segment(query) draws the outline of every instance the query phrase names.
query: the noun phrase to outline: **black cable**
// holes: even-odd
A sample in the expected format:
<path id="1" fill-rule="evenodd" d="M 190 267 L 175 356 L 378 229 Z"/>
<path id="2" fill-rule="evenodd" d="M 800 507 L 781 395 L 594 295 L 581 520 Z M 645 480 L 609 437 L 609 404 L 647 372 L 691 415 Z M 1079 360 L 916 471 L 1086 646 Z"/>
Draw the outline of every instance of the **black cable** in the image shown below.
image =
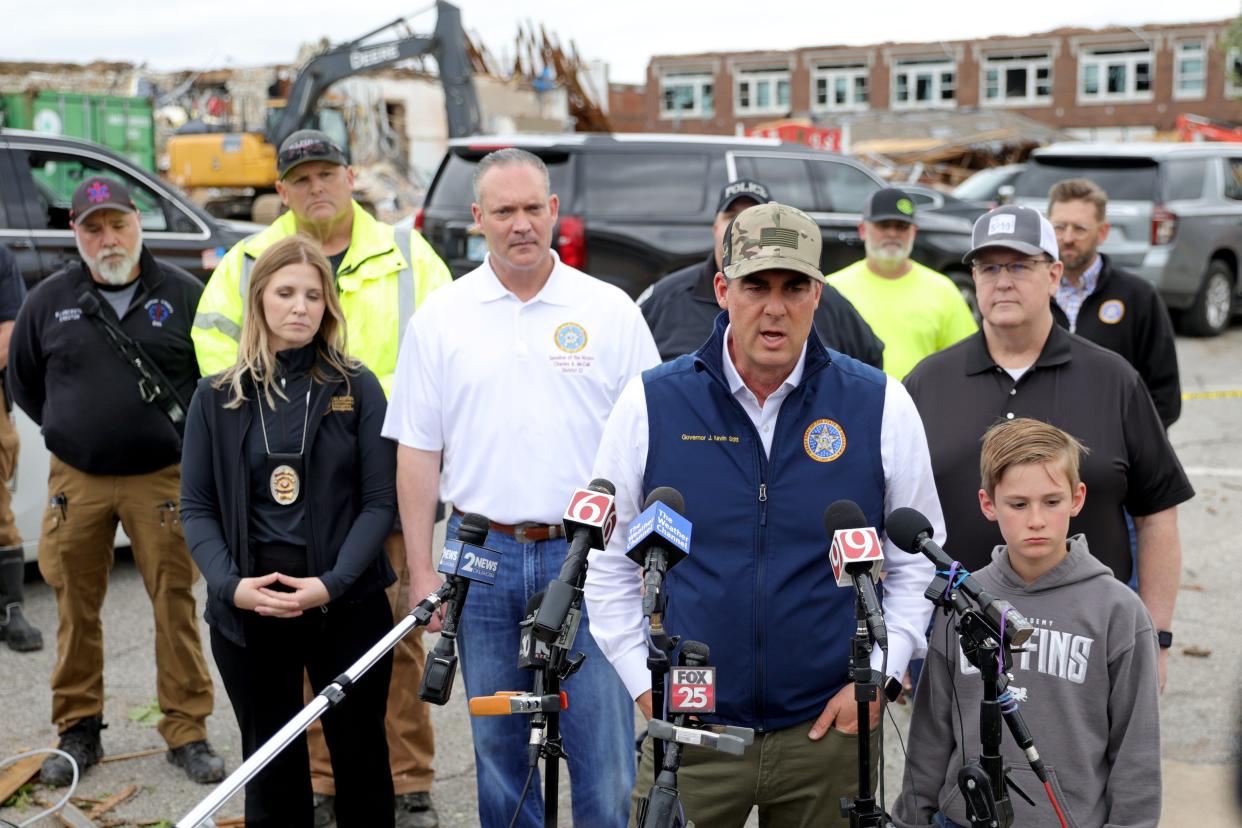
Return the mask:
<path id="1" fill-rule="evenodd" d="M 946 664 L 952 694 L 957 712 L 959 733 L 959 748 L 962 752 L 963 762 L 966 758 L 966 741 L 964 731 L 963 716 L 956 687 L 956 675 L 953 651 L 951 647 L 952 639 L 952 633 L 951 610 L 945 610 L 945 648 Z"/>
<path id="2" fill-rule="evenodd" d="M 508 828 L 514 828 L 519 817 L 535 771 L 536 766 L 532 765 L 529 770 L 523 787 L 518 799 L 517 807 L 509 824 Z"/>
<path id="3" fill-rule="evenodd" d="M 885 710 L 888 714 L 889 720 L 893 727 L 896 735 L 897 735 L 904 759 L 908 764 L 908 754 L 905 743 L 900 731 L 899 725 L 896 720 L 891 707 L 885 706 Z"/>
<path id="4" fill-rule="evenodd" d="M 879 809 L 883 815 L 885 811 L 885 782 L 884 778 L 886 766 L 884 750 L 884 720 L 883 715 L 887 705 L 887 696 L 884 689 L 888 679 L 887 673 L 888 655 L 887 650 L 882 650 L 882 666 L 879 691 L 879 700 L 881 704 L 881 715 L 878 729 L 877 744 L 879 755 L 878 767 L 879 775 Z M 866 725 L 869 727 L 869 720 Z"/>

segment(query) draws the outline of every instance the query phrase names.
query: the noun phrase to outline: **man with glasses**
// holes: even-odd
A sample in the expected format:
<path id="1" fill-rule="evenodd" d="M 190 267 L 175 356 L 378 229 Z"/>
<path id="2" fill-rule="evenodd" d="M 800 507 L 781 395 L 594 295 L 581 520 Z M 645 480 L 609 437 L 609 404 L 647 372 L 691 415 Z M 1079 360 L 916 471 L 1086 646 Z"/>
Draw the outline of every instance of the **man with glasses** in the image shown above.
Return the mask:
<path id="1" fill-rule="evenodd" d="M 1123 358 L 1055 325 L 1051 303 L 1064 270 L 1052 224 L 1035 209 L 1008 204 L 978 218 L 966 262 L 971 265 L 982 318 L 981 332 L 922 361 L 904 381 L 923 418 L 952 556 L 974 571 L 989 562 L 992 549 L 1003 541 L 995 524 L 987 521 L 978 506 L 980 439 L 996 420 L 1029 417 L 1048 422 L 1073 434 L 1090 449 L 1082 464 L 1082 478 L 1092 496 L 1070 526 L 1070 534 L 1087 533 L 1093 551 L 1122 582 L 1129 580 L 1132 567 L 1123 508 L 1133 516 L 1138 538 L 1139 594 L 1160 631 L 1162 689 L 1171 623 L 1180 577 L 1181 552 L 1176 507 L 1194 495 L 1140 376 Z"/>
<path id="2" fill-rule="evenodd" d="M 1052 305 L 1053 317 L 1064 328 L 1123 356 L 1142 377 L 1166 429 L 1178 419 L 1181 409 L 1181 391 L 1173 327 L 1169 312 L 1152 283 L 1115 266 L 1099 249 L 1109 235 L 1110 225 L 1106 220 L 1107 194 L 1094 183 L 1084 178 L 1061 180 L 1050 190 L 1047 214 L 1056 233 L 1064 271 Z"/>

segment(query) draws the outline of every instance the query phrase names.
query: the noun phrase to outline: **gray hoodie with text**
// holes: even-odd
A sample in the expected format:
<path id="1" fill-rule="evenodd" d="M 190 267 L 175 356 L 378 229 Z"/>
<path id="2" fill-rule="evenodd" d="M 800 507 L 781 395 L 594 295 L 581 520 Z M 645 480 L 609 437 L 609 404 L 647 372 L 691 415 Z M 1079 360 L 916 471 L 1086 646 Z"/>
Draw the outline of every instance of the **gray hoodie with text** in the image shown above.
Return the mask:
<path id="1" fill-rule="evenodd" d="M 1049 774 L 1051 786 L 1071 828 L 1156 826 L 1160 818 L 1161 798 L 1157 647 L 1153 622 L 1138 596 L 1089 553 L 1084 535 L 1069 538 L 1069 554 L 1059 565 L 1028 585 L 1012 570 L 1005 545 L 994 549 L 992 562 L 974 575 L 984 589 L 1010 602 L 1037 627 L 1023 653 L 1015 654 L 1010 686 Z M 977 670 L 963 658 L 952 625 L 938 612 L 915 698 L 903 788 L 893 813 L 899 827 L 930 826 L 937 810 L 961 825 L 970 825 L 956 781 L 959 768 L 979 755 L 979 707 L 984 687 Z M 1018 828 L 1060 827 L 1047 795 L 1006 727 L 1001 748 L 1012 778 L 1035 802 L 1034 808 L 1011 792 Z"/>

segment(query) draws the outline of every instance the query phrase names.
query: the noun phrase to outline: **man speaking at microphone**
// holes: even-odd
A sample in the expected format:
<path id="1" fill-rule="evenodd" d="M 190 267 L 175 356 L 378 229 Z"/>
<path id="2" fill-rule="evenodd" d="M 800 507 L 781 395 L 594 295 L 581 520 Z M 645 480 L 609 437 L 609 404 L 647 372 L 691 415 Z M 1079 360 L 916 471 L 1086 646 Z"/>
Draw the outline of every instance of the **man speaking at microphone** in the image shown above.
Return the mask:
<path id="1" fill-rule="evenodd" d="M 460 662 L 468 695 L 475 698 L 503 691 L 530 691 L 534 674 L 518 669 L 519 629 L 528 600 L 557 577 L 568 552 L 561 519 L 576 489 L 585 486 L 607 415 L 628 380 L 659 362 L 655 344 L 637 306 L 623 292 L 563 263 L 550 246 L 558 215 L 558 196 L 549 192 L 548 171 L 537 155 L 507 148 L 482 158 L 475 170 L 473 215 L 488 244 L 487 258 L 478 268 L 429 296 L 411 320 L 401 348 L 384 435 L 398 441 L 398 498 L 412 576 L 411 597 L 415 601 L 439 586 L 430 549 L 437 497 L 455 506 L 448 533 L 454 536 L 462 511 L 483 514 L 492 520 L 487 545 L 504 554 L 495 585 L 470 591 L 459 628 Z M 633 706 L 583 623 L 571 648 L 586 655 L 584 666 L 565 683 L 570 705 L 560 721 L 569 763 L 574 825 L 608 828 L 624 825 L 628 793 L 634 779 Z M 528 772 L 528 719 L 522 715 L 472 719 L 480 821 L 485 828 L 509 826 Z M 516 825 L 530 828 L 543 824 L 540 785 L 533 779 Z"/>
<path id="2" fill-rule="evenodd" d="M 824 347 L 811 325 L 824 279 L 818 268 L 822 241 L 815 221 L 794 208 L 771 202 L 744 210 L 726 231 L 722 269 L 713 282 L 721 313 L 711 337 L 698 351 L 643 373 L 625 388 L 605 429 L 594 473 L 615 483 L 618 524 L 606 551 L 592 554 L 585 590 L 593 635 L 646 715 L 651 716 L 651 685 L 637 568 L 623 553 L 628 526 L 651 491 L 665 485 L 681 491 L 692 530 L 692 550 L 664 579 L 668 606 L 662 620 L 669 633 L 708 644 L 717 670 L 716 715 L 708 720 L 755 729 L 755 742 L 741 759 L 687 747 L 679 773 L 679 791 L 688 819 L 705 826 L 742 826 L 755 805 L 762 823 L 783 826 L 836 825 L 840 797 L 857 793 L 857 704 L 848 677 L 856 592 L 835 585 L 822 518 L 826 505 L 844 498 L 858 503 L 870 525 L 882 531 L 883 516 L 897 506 L 918 503 L 938 527 L 942 524 L 923 428 L 913 404 L 901 385 L 874 368 Z M 932 575 L 930 564 L 885 543 L 884 601 L 889 643 L 887 674 L 896 689 L 911 657 L 922 654 L 931 606 L 921 595 Z M 647 746 L 633 798 L 645 794 L 652 780 L 652 749 Z M 871 705 L 871 729 L 879 724 L 879 701 Z M 872 666 L 882 666 L 878 648 Z"/>

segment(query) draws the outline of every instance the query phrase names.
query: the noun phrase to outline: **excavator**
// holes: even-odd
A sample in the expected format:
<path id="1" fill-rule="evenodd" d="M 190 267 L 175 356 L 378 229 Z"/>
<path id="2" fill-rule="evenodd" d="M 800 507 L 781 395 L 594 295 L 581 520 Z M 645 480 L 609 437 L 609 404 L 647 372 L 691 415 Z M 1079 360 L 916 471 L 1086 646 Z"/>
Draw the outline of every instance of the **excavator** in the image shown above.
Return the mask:
<path id="1" fill-rule="evenodd" d="M 331 84 L 362 72 L 387 67 L 403 60 L 426 55 L 435 57 L 444 94 L 449 138 L 462 137 L 479 132 L 480 112 L 472 78 L 472 67 L 458 7 L 443 0 L 438 0 L 436 25 L 433 35 L 411 35 L 403 17 L 315 56 L 299 72 L 286 99 L 269 101 L 264 132 L 176 134 L 168 140 L 169 178 L 215 215 L 269 223 L 278 216 L 282 205 L 275 191 L 277 147 L 292 133 L 303 128 L 321 129 L 336 139 L 348 150 L 348 131 L 341 111 L 317 106 Z M 403 36 L 377 43 L 364 43 L 379 34 L 399 26 Z"/>

